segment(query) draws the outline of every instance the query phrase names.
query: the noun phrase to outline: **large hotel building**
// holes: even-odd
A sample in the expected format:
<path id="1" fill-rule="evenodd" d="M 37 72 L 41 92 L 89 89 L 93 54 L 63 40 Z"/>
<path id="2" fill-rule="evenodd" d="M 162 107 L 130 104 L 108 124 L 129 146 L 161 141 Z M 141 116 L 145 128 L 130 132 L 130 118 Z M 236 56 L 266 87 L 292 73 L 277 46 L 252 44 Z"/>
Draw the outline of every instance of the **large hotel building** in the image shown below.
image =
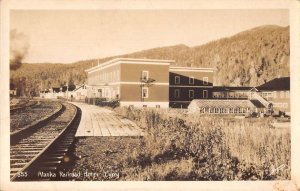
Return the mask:
<path id="1" fill-rule="evenodd" d="M 107 100 L 118 100 L 121 106 L 143 107 L 170 108 L 186 108 L 203 113 L 217 113 L 221 114 L 261 112 L 266 113 L 272 111 L 286 114 L 290 112 L 290 99 L 289 95 L 290 89 L 290 81 L 289 77 L 276 78 L 257 87 L 237 87 L 213 86 L 214 73 L 215 69 L 211 68 L 179 67 L 174 66 L 176 61 L 167 60 L 141 59 L 123 58 L 117 58 L 86 70 L 88 77 L 87 90 L 87 98 L 93 100 L 100 98 Z"/>
<path id="2" fill-rule="evenodd" d="M 121 106 L 150 107 L 168 108 L 169 106 L 174 107 L 187 107 L 190 102 L 194 99 L 208 98 L 211 97 L 211 91 L 213 87 L 213 73 L 214 69 L 210 68 L 173 67 L 169 66 L 175 62 L 171 60 L 138 59 L 126 58 L 117 58 L 86 70 L 88 77 L 88 85 L 89 89 L 88 94 L 88 98 L 105 98 L 109 100 L 118 99 Z"/>

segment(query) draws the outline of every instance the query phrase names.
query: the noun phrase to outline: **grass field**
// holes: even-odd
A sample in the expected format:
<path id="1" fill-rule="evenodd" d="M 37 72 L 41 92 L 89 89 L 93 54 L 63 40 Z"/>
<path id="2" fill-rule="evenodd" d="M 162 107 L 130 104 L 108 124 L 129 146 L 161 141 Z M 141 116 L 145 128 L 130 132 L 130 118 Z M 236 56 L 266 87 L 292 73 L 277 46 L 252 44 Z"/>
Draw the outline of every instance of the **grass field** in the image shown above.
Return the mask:
<path id="1" fill-rule="evenodd" d="M 290 179 L 290 155 L 291 157 L 290 129 L 277 129 L 271 128 L 270 124 L 273 119 L 269 118 L 236 119 L 232 117 L 202 115 L 182 113 L 177 110 L 170 111 L 164 110 L 142 110 L 122 108 L 118 108 L 114 110 L 122 116 L 133 120 L 148 133 L 133 149 L 131 154 L 122 157 L 123 171 L 124 176 L 119 178 L 126 180 L 276 180 L 283 180 Z"/>
<path id="2" fill-rule="evenodd" d="M 237 119 L 232 116 L 200 115 L 183 113 L 178 110 L 163 110 L 115 108 L 114 111 L 120 115 L 133 121 L 145 131 L 145 137 L 88 137 L 77 139 L 74 152 L 75 159 L 71 172 L 86 171 L 99 173 L 98 177 L 80 177 L 75 180 L 287 180 L 291 178 L 290 172 L 291 158 L 290 128 L 274 129 L 271 125 L 273 118 L 261 118 Z"/>

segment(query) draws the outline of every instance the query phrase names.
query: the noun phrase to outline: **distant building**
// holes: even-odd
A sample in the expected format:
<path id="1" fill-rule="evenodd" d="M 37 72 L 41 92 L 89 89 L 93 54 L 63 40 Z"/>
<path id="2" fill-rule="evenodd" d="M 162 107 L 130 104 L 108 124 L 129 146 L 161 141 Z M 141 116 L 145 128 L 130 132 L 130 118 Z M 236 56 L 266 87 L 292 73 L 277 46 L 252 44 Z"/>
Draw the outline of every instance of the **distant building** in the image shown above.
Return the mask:
<path id="1" fill-rule="evenodd" d="M 10 83 L 10 91 L 9 89 L 10 96 L 17 96 L 17 92 L 18 94 L 16 86 L 11 82 Z"/>
<path id="2" fill-rule="evenodd" d="M 17 89 L 16 88 L 14 89 L 10 89 L 10 90 L 9 93 L 10 91 L 10 96 L 17 96 Z"/>
<path id="3" fill-rule="evenodd" d="M 196 98 L 203 98 L 205 99 L 211 97 L 211 93 L 213 77 L 213 69 L 209 68 L 172 67 L 169 65 L 175 61 L 170 60 L 138 59 L 126 58 L 117 58 L 86 70 L 88 77 L 88 99 L 103 98 L 110 100 L 119 100 L 121 106 L 150 107 L 164 108 L 173 107 L 184 107 L 186 108 L 191 101 Z"/>
<path id="4" fill-rule="evenodd" d="M 76 89 L 75 89 L 72 91 L 68 92 L 67 97 L 69 99 L 72 101 L 84 101 L 87 97 L 87 86 L 83 84 L 84 85 L 77 86 Z"/>
<path id="5" fill-rule="evenodd" d="M 41 98 L 52 99 L 54 99 L 67 98 L 69 93 L 70 92 L 74 90 L 74 87 L 70 86 L 69 87 L 65 86 L 60 86 L 62 87 L 53 87 L 49 89 L 45 89 L 45 90 L 39 92 Z"/>

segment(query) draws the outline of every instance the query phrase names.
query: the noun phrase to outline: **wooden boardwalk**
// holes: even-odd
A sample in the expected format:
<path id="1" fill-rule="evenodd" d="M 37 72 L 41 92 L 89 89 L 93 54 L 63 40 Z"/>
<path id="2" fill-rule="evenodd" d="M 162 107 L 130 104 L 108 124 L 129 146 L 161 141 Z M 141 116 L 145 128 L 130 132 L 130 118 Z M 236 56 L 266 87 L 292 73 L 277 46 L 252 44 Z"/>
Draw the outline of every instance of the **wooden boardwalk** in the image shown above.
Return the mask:
<path id="1" fill-rule="evenodd" d="M 119 117 L 116 113 L 108 109 L 97 106 L 84 103 L 76 102 L 71 102 L 80 108 L 82 112 L 81 120 L 77 131 L 75 137 L 88 136 L 143 136 L 144 134 L 140 128 L 136 124 L 129 120 L 124 118 Z"/>

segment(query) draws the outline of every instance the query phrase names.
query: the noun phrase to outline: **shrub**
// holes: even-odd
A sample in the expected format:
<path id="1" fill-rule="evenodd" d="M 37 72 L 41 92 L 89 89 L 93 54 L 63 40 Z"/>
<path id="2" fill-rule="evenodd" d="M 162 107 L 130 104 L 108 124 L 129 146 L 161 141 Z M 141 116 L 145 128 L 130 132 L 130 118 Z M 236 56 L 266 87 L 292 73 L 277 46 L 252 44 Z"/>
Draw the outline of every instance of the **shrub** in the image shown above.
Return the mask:
<path id="1" fill-rule="evenodd" d="M 124 171 L 127 176 L 123 179 L 136 180 L 233 180 L 257 180 L 290 179 L 290 131 L 271 129 L 270 127 L 271 119 L 235 119 L 231 117 L 180 113 L 173 110 L 140 109 L 124 108 L 116 108 L 115 111 L 121 115 L 134 121 L 147 132 L 144 138 L 133 152 L 135 155 L 128 157 L 124 156 Z M 188 167 L 184 174 L 180 166 L 189 161 Z M 285 165 L 285 169 L 279 171 L 273 170 L 281 165 Z"/>

